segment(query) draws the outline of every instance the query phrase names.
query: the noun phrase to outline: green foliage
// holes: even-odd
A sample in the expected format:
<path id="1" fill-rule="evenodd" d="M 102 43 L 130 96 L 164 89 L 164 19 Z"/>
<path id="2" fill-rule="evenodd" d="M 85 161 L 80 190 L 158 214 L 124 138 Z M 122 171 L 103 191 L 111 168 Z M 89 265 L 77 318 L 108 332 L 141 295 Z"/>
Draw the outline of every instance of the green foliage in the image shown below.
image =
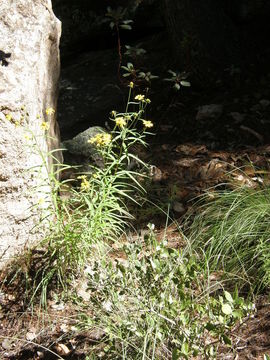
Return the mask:
<path id="1" fill-rule="evenodd" d="M 127 8 L 119 7 L 117 9 L 113 9 L 110 7 L 108 7 L 107 10 L 106 17 L 108 17 L 108 21 L 110 21 L 110 28 L 113 29 L 114 27 L 118 28 L 118 27 L 125 30 L 131 30 L 132 28 L 131 23 L 132 25 L 133 21 L 134 20 L 124 19 L 126 15 L 128 9 Z"/>
<path id="2" fill-rule="evenodd" d="M 135 241 L 118 243 L 117 250 L 122 256 L 113 261 L 113 254 L 91 262 L 88 266 L 88 291 L 91 299 L 90 308 L 91 317 L 82 314 L 82 326 L 90 330 L 100 329 L 105 333 L 102 342 L 102 348 L 98 347 L 98 357 L 105 359 L 189 359 L 200 354 L 204 358 L 215 358 L 216 345 L 219 341 L 230 346 L 231 342 L 229 334 L 230 329 L 235 322 L 251 311 L 251 305 L 247 305 L 236 293 L 232 296 L 229 292 L 225 291 L 217 298 L 210 295 L 206 290 L 202 270 L 196 257 L 190 257 L 178 250 L 167 248 L 167 242 L 165 238 L 160 244 L 156 240 L 154 235 L 151 231 L 143 239 L 139 238 Z"/>
<path id="3" fill-rule="evenodd" d="M 252 283 L 257 288 L 270 285 L 269 275 L 270 265 L 269 249 L 270 227 L 269 219 L 270 213 L 270 198 L 269 188 L 265 188 L 257 190 L 242 186 L 231 191 L 229 190 L 209 192 L 202 198 L 198 216 L 196 216 L 191 228 L 191 240 L 193 249 L 198 251 L 202 248 L 206 255 L 212 270 L 223 270 L 230 276 L 237 277 L 240 283 Z"/>
<path id="4" fill-rule="evenodd" d="M 138 57 L 142 56 L 146 54 L 146 50 L 140 47 L 141 45 L 142 44 L 138 44 L 134 46 L 125 45 L 126 51 L 124 54 L 132 58 L 132 59 L 136 59 Z"/>
<path id="5" fill-rule="evenodd" d="M 179 91 L 181 87 L 189 87 L 192 85 L 186 79 L 188 78 L 188 74 L 184 72 L 180 73 L 175 72 L 171 70 L 168 70 L 168 73 L 172 76 L 169 78 L 165 78 L 164 81 L 172 82 L 173 84 L 173 89 L 177 91 Z"/>
<path id="6" fill-rule="evenodd" d="M 133 64 L 129 62 L 128 64 L 127 62 L 127 66 L 122 66 L 120 67 L 126 71 L 123 75 L 123 77 L 130 77 L 131 75 L 132 79 L 136 78 L 137 74 L 137 70 L 135 69 Z"/>
<path id="7" fill-rule="evenodd" d="M 45 251 L 41 268 L 37 270 L 34 280 L 34 296 L 41 291 L 42 295 L 42 303 L 46 302 L 47 287 L 54 282 L 66 290 L 70 282 L 84 267 L 87 260 L 97 252 L 106 252 L 109 244 L 119 238 L 123 233 L 132 217 L 129 212 L 127 204 L 132 201 L 138 203 L 145 191 L 142 184 L 143 180 L 147 173 L 147 165 L 131 151 L 136 145 L 146 146 L 145 138 L 148 133 L 147 129 L 153 126 L 151 122 L 143 118 L 146 106 L 151 101 L 143 95 L 137 95 L 131 102 L 132 90 L 130 85 L 128 101 L 125 112 L 119 113 L 114 110 L 111 114 L 111 119 L 113 126 L 111 133 L 103 132 L 88 140 L 95 146 L 102 165 L 98 167 L 93 165 L 91 173 L 78 176 L 77 181 L 70 186 L 66 183 L 62 184 L 58 181 L 55 173 L 49 176 L 52 191 L 53 206 L 46 210 L 45 220 L 50 221 L 50 229 L 47 235 L 40 245 Z M 62 192 L 68 190 L 69 198 L 63 200 L 58 196 L 59 188 Z M 132 170 L 134 162 L 137 167 L 140 171 Z M 130 111 L 130 106 L 135 111 Z M 46 155 L 43 159 L 46 163 Z"/>
<path id="8" fill-rule="evenodd" d="M 134 65 L 130 62 L 128 62 L 126 66 L 121 66 L 122 69 L 126 71 L 125 72 L 122 76 L 131 78 L 134 83 L 138 83 L 142 80 L 143 80 L 148 84 L 150 84 L 153 79 L 155 79 L 160 78 L 157 76 L 152 74 L 150 71 L 146 72 L 142 71 L 139 69 L 135 69 Z"/>

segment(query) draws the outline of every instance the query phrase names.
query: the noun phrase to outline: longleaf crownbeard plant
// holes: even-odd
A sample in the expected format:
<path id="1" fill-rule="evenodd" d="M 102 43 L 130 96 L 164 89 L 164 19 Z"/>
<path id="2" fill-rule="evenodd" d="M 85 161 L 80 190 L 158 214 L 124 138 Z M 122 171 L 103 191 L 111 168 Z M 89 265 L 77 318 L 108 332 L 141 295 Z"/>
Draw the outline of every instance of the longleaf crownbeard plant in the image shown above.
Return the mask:
<path id="1" fill-rule="evenodd" d="M 145 110 L 150 101 L 145 95 L 136 95 L 133 99 L 132 94 L 134 85 L 131 81 L 129 85 L 129 94 L 125 112 L 112 111 L 110 119 L 113 123 L 112 132 L 100 132 L 87 141 L 95 147 L 100 160 L 100 166 L 91 165 L 91 172 L 82 174 L 77 178 L 80 186 L 68 188 L 71 195 L 68 201 L 59 201 L 49 238 L 45 239 L 45 244 L 49 244 L 48 249 L 49 262 L 47 267 L 49 278 L 56 277 L 65 288 L 68 277 L 85 267 L 87 260 L 97 254 L 104 254 L 112 242 L 119 238 L 132 218 L 127 205 L 130 201 L 139 203 L 139 199 L 145 192 L 142 182 L 143 177 L 147 176 L 147 165 L 132 152 L 137 145 L 146 146 L 145 138 L 153 124 L 150 120 L 144 118 Z"/>

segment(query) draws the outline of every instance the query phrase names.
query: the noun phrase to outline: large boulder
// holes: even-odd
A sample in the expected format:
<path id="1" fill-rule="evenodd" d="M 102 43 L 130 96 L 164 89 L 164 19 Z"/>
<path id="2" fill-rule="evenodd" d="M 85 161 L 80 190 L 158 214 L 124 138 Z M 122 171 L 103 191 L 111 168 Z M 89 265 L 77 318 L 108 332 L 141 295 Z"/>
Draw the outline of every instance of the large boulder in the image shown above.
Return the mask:
<path id="1" fill-rule="evenodd" d="M 48 153 L 59 146 L 59 133 L 54 111 L 49 111 L 50 115 L 45 113 L 48 108 L 56 109 L 57 99 L 57 86 L 60 68 L 59 51 L 59 42 L 61 31 L 61 24 L 52 11 L 51 0 L 0 0 L 0 36 L 1 40 L 0 57 L 0 240 L 0 262 L 1 266 L 14 255 L 29 245 L 41 239 L 44 228 L 39 226 L 40 220 L 52 203 L 49 175 L 52 163 L 49 159 Z M 61 158 L 61 152 L 53 153 L 56 157 Z"/>

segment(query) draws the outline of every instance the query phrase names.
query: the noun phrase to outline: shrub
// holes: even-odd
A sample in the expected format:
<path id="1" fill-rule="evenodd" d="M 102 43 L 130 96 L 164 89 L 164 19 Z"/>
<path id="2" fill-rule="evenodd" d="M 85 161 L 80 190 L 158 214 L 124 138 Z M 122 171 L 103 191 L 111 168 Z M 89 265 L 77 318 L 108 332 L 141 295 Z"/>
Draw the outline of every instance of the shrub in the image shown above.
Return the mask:
<path id="1" fill-rule="evenodd" d="M 159 244 L 151 232 L 143 239 L 138 238 L 136 241 L 119 244 L 118 249 L 122 252 L 121 257 L 114 260 L 113 253 L 105 258 L 92 261 L 88 267 L 88 291 L 91 301 L 88 306 L 87 311 L 82 317 L 82 326 L 91 331 L 98 329 L 104 333 L 101 344 L 97 344 L 95 351 L 99 359 L 189 359 L 199 355 L 205 358 L 214 358 L 216 353 L 216 346 L 220 343 L 230 344 L 229 331 L 235 321 L 245 315 L 251 309 L 236 293 L 234 298 L 227 292 L 221 292 L 219 297 L 215 298 L 206 291 L 205 280 L 202 274 L 202 270 L 196 257 L 190 257 L 178 250 L 167 248 L 167 243 L 165 239 Z"/>

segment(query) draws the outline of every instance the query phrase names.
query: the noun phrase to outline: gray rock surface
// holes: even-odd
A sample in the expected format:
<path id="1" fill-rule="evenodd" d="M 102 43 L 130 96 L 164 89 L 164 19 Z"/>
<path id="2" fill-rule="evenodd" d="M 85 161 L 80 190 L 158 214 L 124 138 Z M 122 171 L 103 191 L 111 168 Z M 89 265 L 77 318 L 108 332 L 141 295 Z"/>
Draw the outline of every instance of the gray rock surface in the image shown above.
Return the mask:
<path id="1" fill-rule="evenodd" d="M 59 135 L 55 114 L 48 116 L 45 108 L 56 108 L 57 100 L 57 85 L 59 74 L 59 41 L 61 30 L 61 23 L 53 14 L 50 0 L 1 0 L 0 5 L 0 106 L 0 240 L 0 267 L 14 255 L 34 242 L 41 240 L 45 227 L 37 227 L 41 217 L 47 212 L 51 202 L 50 189 L 47 170 L 50 166 L 48 158 L 48 152 L 59 147 Z M 44 120 L 48 123 L 49 129 L 45 132 L 41 125 Z M 61 158 L 60 152 L 54 155 Z"/>
<path id="2" fill-rule="evenodd" d="M 104 128 L 97 126 L 93 126 L 75 136 L 73 139 L 64 141 L 62 143 L 62 147 L 65 151 L 64 152 L 65 163 L 70 164 L 68 165 L 78 166 L 78 172 L 91 172 L 91 165 L 102 166 L 102 160 L 98 154 L 94 145 L 87 141 L 99 133 L 107 132 Z"/>
<path id="3" fill-rule="evenodd" d="M 210 119 L 217 119 L 222 115 L 223 111 L 223 105 L 219 104 L 211 104 L 207 105 L 204 105 L 199 107 L 196 117 L 196 120 L 199 121 Z"/>

